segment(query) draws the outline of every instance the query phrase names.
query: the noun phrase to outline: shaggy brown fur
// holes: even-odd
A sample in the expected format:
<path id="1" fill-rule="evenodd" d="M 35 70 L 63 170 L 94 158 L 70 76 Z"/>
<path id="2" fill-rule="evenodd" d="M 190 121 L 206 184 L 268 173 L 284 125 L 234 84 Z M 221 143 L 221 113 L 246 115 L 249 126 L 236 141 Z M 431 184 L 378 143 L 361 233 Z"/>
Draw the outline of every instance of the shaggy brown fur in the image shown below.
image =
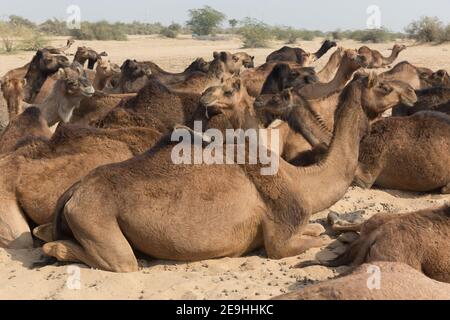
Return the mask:
<path id="1" fill-rule="evenodd" d="M 91 48 L 83 46 L 84 47 L 78 47 L 76 54 L 75 52 L 74 60 L 72 61 L 80 63 L 84 68 L 84 66 L 87 60 L 88 62 L 88 69 L 93 70 L 95 65 L 99 59 L 109 55 L 105 52 L 97 53 L 96 51 Z"/>
<path id="2" fill-rule="evenodd" d="M 0 135 L 0 154 L 14 151 L 20 142 L 26 139 L 48 139 L 51 137 L 52 133 L 49 128 L 45 119 L 39 109 L 35 107 L 29 107 L 22 113 L 18 117 L 13 119 L 6 128 Z"/>
<path id="3" fill-rule="evenodd" d="M 425 276 L 407 265 L 402 263 L 382 262 L 373 262 L 370 264 L 364 264 L 357 268 L 350 274 L 331 280 L 308 286 L 298 291 L 277 297 L 275 300 L 450 300 L 450 285 L 433 280 Z M 376 276 L 375 272 L 381 272 L 380 287 L 376 287 L 377 284 L 375 280 Z M 372 289 L 368 284 L 375 285 Z"/>
<path id="4" fill-rule="evenodd" d="M 427 276 L 438 281 L 450 282 L 450 251 L 448 247 L 448 238 L 450 234 L 450 205 L 437 209 L 429 209 L 407 214 L 378 214 L 361 225 L 361 237 L 351 244 L 346 252 L 336 259 L 332 261 L 321 263 L 316 261 L 301 263 L 301 267 L 318 264 L 334 267 L 345 264 L 358 265 L 378 261 L 402 262 L 422 272 Z"/>

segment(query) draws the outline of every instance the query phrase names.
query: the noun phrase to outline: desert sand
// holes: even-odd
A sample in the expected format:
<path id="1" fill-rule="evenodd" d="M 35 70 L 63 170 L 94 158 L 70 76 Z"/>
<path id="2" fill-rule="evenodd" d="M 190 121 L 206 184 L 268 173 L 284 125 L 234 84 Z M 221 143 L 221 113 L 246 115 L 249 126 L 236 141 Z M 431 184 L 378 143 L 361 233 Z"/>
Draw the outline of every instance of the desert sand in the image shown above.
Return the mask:
<path id="1" fill-rule="evenodd" d="M 0 249 L 0 299 L 267 299 L 285 293 L 291 292 L 310 284 L 332 278 L 347 270 L 347 267 L 332 269 L 318 266 L 301 269 L 293 268 L 298 262 L 311 259 L 317 256 L 327 259 L 331 258 L 342 252 L 345 247 L 336 240 L 337 236 L 330 231 L 326 216 L 331 211 L 343 214 L 361 210 L 365 220 L 378 212 L 401 213 L 439 206 L 450 202 L 450 196 L 437 194 L 416 194 L 385 190 L 365 190 L 355 187 L 351 187 L 345 197 L 331 208 L 313 216 L 311 221 L 322 223 L 328 230 L 326 237 L 328 245 L 323 248 L 311 250 L 302 255 L 277 261 L 267 259 L 264 249 L 240 258 L 228 258 L 190 263 L 178 263 L 156 260 L 146 257 L 140 257 L 140 272 L 128 274 L 117 274 L 90 269 L 85 266 L 76 264 L 55 264 L 32 269 L 32 264 L 41 261 L 44 257 L 40 248 L 29 250 L 10 250 Z M 134 58 L 138 60 L 152 60 L 165 69 L 171 71 L 181 71 L 196 57 L 211 58 L 212 52 L 226 50 L 235 52 L 240 50 L 241 43 L 235 39 L 223 41 L 200 41 L 186 38 L 171 40 L 154 37 L 131 37 L 128 42 L 118 42 L 78 41 L 70 52 L 74 52 L 77 45 L 88 45 L 100 51 L 108 51 L 111 61 L 120 63 L 127 58 Z M 407 43 L 410 47 L 401 54 L 399 61 L 406 60 L 416 65 L 437 69 L 450 69 L 449 51 L 450 45 L 438 45 L 416 46 L 411 43 Z M 20 53 L 12 55 L 1 56 L 0 75 L 13 68 L 21 66 L 28 62 L 33 53 Z M 245 50 L 256 57 L 256 64 L 264 63 L 266 55 L 283 44 L 274 42 L 270 48 Z M 320 45 L 320 39 L 313 41 L 303 41 L 296 44 L 309 51 L 315 51 Z M 392 43 L 370 45 L 388 56 Z M 339 44 L 348 48 L 357 48 L 361 44 L 351 41 L 343 41 Z M 52 40 L 52 45 L 64 44 L 64 38 L 60 38 Z M 320 68 L 327 60 L 328 55 L 316 64 Z M 78 273 L 79 269 L 79 284 L 74 276 Z"/>

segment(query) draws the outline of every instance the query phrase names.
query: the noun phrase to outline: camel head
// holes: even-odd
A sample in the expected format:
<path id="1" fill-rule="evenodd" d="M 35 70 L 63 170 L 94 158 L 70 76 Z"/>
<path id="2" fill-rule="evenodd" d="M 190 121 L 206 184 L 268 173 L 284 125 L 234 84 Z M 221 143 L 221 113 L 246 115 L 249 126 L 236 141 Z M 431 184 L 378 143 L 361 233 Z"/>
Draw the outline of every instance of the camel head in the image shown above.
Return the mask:
<path id="1" fill-rule="evenodd" d="M 253 56 L 251 56 L 245 52 L 240 52 L 233 54 L 233 59 L 236 63 L 237 65 L 241 65 L 241 67 L 246 68 L 254 68 L 254 61 L 255 57 Z"/>
<path id="2" fill-rule="evenodd" d="M 151 71 L 148 67 L 141 63 L 135 60 L 131 60 L 129 59 L 124 62 L 120 68 L 121 70 L 122 76 L 128 80 L 135 80 L 141 77 L 151 75 Z"/>
<path id="3" fill-rule="evenodd" d="M 201 96 L 200 103 L 206 108 L 208 116 L 223 113 L 228 117 L 243 110 L 237 110 L 245 105 L 240 102 L 248 96 L 245 88 L 238 77 L 233 77 L 223 82 L 221 85 L 208 88 Z"/>
<path id="4" fill-rule="evenodd" d="M 276 94 L 266 95 L 262 95 L 255 100 L 254 105 L 255 111 L 259 114 L 264 114 L 266 118 L 270 119 L 269 122 L 270 122 L 275 118 L 284 118 L 291 111 L 294 106 L 298 104 L 300 97 L 294 93 L 294 88 L 287 88 Z"/>
<path id="5" fill-rule="evenodd" d="M 202 72 L 207 73 L 210 66 L 210 62 L 208 62 L 202 58 L 198 58 L 193 62 L 192 62 L 190 66 L 185 70 L 190 71 L 198 71 Z"/>
<path id="6" fill-rule="evenodd" d="M 368 62 L 366 57 L 362 54 L 358 53 L 358 51 L 350 49 L 348 49 L 344 51 L 341 63 L 342 66 L 345 66 L 355 71 L 361 68 L 367 68 L 368 66 Z"/>
<path id="7" fill-rule="evenodd" d="M 428 82 L 433 86 L 437 86 L 450 87 L 450 77 L 447 71 L 445 70 L 438 70 L 430 75 L 428 78 Z"/>
<path id="8" fill-rule="evenodd" d="M 393 52 L 399 53 L 407 48 L 405 45 L 403 45 L 395 44 L 393 48 L 392 49 Z"/>
<path id="9" fill-rule="evenodd" d="M 242 61 L 240 61 L 238 57 L 236 57 L 229 52 L 223 51 L 221 52 L 214 52 L 213 55 L 214 59 L 211 63 L 209 70 L 209 72 L 214 74 L 218 79 L 224 80 L 229 78 L 233 75 L 239 75 L 242 65 Z"/>
<path id="10" fill-rule="evenodd" d="M 91 97 L 95 92 L 95 90 L 87 77 L 85 72 L 82 66 L 79 63 L 75 62 L 68 68 L 65 68 L 60 71 L 60 79 L 64 84 L 64 95 L 67 97 Z"/>
<path id="11" fill-rule="evenodd" d="M 98 61 L 96 69 L 96 73 L 100 74 L 102 77 L 107 78 L 113 77 L 113 76 L 121 73 L 120 67 L 116 64 L 112 63 L 108 60 L 109 61 L 100 58 Z"/>
<path id="12" fill-rule="evenodd" d="M 401 81 L 393 80 L 381 80 L 376 73 L 370 73 L 368 77 L 364 77 L 361 79 L 363 88 L 361 97 L 362 105 L 367 115 L 372 119 L 387 110 L 400 103 L 410 106 L 417 102 L 417 97 L 414 89 L 408 84 Z"/>

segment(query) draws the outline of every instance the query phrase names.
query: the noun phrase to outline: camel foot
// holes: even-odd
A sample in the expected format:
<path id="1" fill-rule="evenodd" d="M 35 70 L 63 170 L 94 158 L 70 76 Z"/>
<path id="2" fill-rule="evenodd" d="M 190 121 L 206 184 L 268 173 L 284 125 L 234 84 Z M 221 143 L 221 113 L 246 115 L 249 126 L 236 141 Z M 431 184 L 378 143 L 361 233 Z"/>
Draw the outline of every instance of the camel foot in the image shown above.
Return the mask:
<path id="1" fill-rule="evenodd" d="M 303 235 L 308 236 L 317 237 L 326 232 L 325 228 L 320 224 L 316 223 L 311 223 L 313 224 L 308 224 L 303 231 Z"/>
<path id="2" fill-rule="evenodd" d="M 360 231 L 362 226 L 364 222 L 363 218 L 361 216 L 365 211 L 356 211 L 356 212 L 345 214 L 345 218 L 343 215 L 339 215 L 335 212 L 330 212 L 328 216 L 328 220 L 332 227 L 332 230 L 338 232 L 349 232 L 351 231 L 356 232 Z"/>
<path id="3" fill-rule="evenodd" d="M 66 262 L 83 262 L 81 258 L 77 256 L 77 255 L 74 249 L 77 245 L 68 241 L 58 241 L 54 242 L 51 242 L 44 245 L 42 249 L 45 254 L 49 256 L 54 257 L 59 261 Z"/>
<path id="4" fill-rule="evenodd" d="M 448 185 L 442 188 L 441 191 L 442 194 L 450 194 L 450 184 L 448 184 Z"/>
<path id="5" fill-rule="evenodd" d="M 51 223 L 48 224 L 39 226 L 34 229 L 33 230 L 33 235 L 37 238 L 45 242 L 52 242 L 53 240 L 52 231 L 53 233 L 53 224 Z"/>

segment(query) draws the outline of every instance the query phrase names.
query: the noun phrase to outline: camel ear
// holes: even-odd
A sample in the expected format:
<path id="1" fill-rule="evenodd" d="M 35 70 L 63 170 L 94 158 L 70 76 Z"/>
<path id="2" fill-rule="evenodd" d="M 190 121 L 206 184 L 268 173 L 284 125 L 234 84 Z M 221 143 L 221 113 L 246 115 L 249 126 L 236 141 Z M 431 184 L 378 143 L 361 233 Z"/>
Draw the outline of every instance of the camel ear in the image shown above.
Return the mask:
<path id="1" fill-rule="evenodd" d="M 22 81 L 22 86 L 26 86 L 27 82 L 27 81 L 24 77 L 24 79 L 22 79 L 21 83 Z"/>
<path id="2" fill-rule="evenodd" d="M 59 70 L 58 68 L 58 78 L 61 79 L 66 79 L 67 77 L 67 75 L 64 69 L 60 68 Z"/>
<path id="3" fill-rule="evenodd" d="M 213 57 L 214 59 L 218 59 L 219 57 L 219 53 L 215 51 L 213 53 Z"/>
<path id="4" fill-rule="evenodd" d="M 239 61 L 239 57 L 234 55 L 233 54 L 232 58 L 234 62 L 238 62 Z"/>
<path id="5" fill-rule="evenodd" d="M 233 88 L 237 91 L 240 91 L 241 87 L 241 80 L 240 78 L 236 78 L 236 79 L 233 84 Z"/>
<path id="6" fill-rule="evenodd" d="M 103 53 L 102 51 L 99 55 L 99 57 L 105 56 L 109 56 L 108 55 L 105 51 Z"/>
<path id="7" fill-rule="evenodd" d="M 251 56 L 251 57 L 252 62 L 255 58 L 255 56 Z"/>
<path id="8" fill-rule="evenodd" d="M 378 75 L 374 72 L 371 72 L 368 77 L 367 81 L 367 87 L 370 88 L 374 88 L 377 84 L 378 86 L 379 80 Z"/>

